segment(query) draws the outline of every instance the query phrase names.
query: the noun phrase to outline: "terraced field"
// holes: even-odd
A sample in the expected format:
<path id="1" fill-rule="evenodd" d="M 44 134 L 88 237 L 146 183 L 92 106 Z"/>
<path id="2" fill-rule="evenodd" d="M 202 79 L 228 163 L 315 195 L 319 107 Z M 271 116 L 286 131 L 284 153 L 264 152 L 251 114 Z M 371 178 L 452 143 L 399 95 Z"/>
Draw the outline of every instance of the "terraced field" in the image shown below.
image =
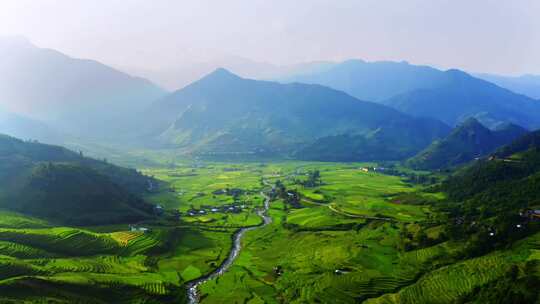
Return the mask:
<path id="1" fill-rule="evenodd" d="M 361 171 L 369 164 L 358 164 L 357 166 L 345 165 L 334 165 L 334 168 L 321 168 L 321 177 L 323 184 L 319 187 L 299 190 L 308 198 L 314 199 L 314 191 L 318 191 L 316 198 L 323 198 L 331 202 L 335 210 L 341 211 L 348 214 L 355 215 L 391 217 L 403 221 L 414 221 L 424 219 L 429 210 L 417 206 L 398 204 L 391 202 L 392 196 L 402 193 L 408 193 L 416 191 L 418 189 L 406 183 L 400 177 L 384 175 L 379 173 Z"/>
<path id="2" fill-rule="evenodd" d="M 536 235 L 518 243 L 513 247 L 473 259 L 460 260 L 464 245 L 456 242 L 437 242 L 419 249 L 406 251 L 400 246 L 403 235 L 418 233 L 423 222 L 429 220 L 434 211 L 422 205 L 395 202 L 395 196 L 418 191 L 419 187 L 409 185 L 399 177 L 360 171 L 362 167 L 375 164 L 341 164 L 285 162 L 264 164 L 256 163 L 232 164 L 208 163 L 192 163 L 165 169 L 145 169 L 145 173 L 160 178 L 160 189 L 147 196 L 150 201 L 180 212 L 180 220 L 163 219 L 153 222 L 137 223 L 136 227 L 147 227 L 147 231 L 130 231 L 129 223 L 117 225 L 90 227 L 59 227 L 51 223 L 16 213 L 0 212 L 0 301 L 68 303 L 182 303 L 186 301 L 185 284 L 217 269 L 231 249 L 231 237 L 238 228 L 260 224 L 261 219 L 256 213 L 262 202 L 260 191 L 279 180 L 289 189 L 298 190 L 304 199 L 299 206 L 292 206 L 279 199 L 271 202 L 269 213 L 274 221 L 270 225 L 246 233 L 240 255 L 228 272 L 201 286 L 202 303 L 452 303 L 505 275 L 510 267 L 532 261 L 540 260 L 540 236 Z M 314 188 L 302 187 L 297 181 L 306 178 L 306 171 L 320 169 L 322 184 Z M 428 238 L 437 240 L 442 233 L 441 226 L 431 225 L 424 231 Z M 245 205 L 234 212 L 221 208 L 233 206 Z M 193 209 L 207 212 L 188 215 Z M 435 199 L 441 195 L 420 193 Z"/>
<path id="3" fill-rule="evenodd" d="M 311 206 L 308 202 L 304 205 L 310 207 L 290 211 L 287 215 L 286 219 L 286 223 L 290 225 L 296 226 L 300 229 L 320 229 L 349 229 L 355 225 L 363 225 L 366 221 L 362 219 L 347 217 L 333 212 L 332 210 L 325 206 Z"/>
<path id="4" fill-rule="evenodd" d="M 226 250 L 232 231 L 202 231 L 209 241 L 205 244 L 196 234 L 197 229 L 180 231 L 173 227 L 154 227 L 148 232 L 127 232 L 128 225 L 83 228 L 65 227 L 43 228 L 52 225 L 20 214 L 6 213 L 0 233 L 0 301 L 60 302 L 110 303 L 111 299 L 115 299 L 115 303 L 131 303 L 141 301 L 178 302 L 183 298 L 183 282 L 194 277 L 183 278 L 191 266 L 189 259 L 198 266 L 201 271 L 209 271 L 220 258 L 221 251 Z"/>
<path id="5" fill-rule="evenodd" d="M 222 164 L 195 164 L 173 169 L 161 169 L 143 170 L 144 173 L 154 176 L 163 181 L 164 187 L 169 191 L 162 191 L 158 194 L 150 195 L 149 199 L 171 208 L 177 208 L 181 211 L 186 211 L 191 207 L 199 208 L 204 205 L 217 206 L 234 203 L 234 199 L 232 195 L 214 194 L 212 192 L 232 188 L 238 188 L 245 191 L 240 195 L 239 200 L 248 205 L 256 205 L 262 203 L 262 197 L 259 196 L 258 190 L 261 186 L 260 181 L 263 170 L 256 165 Z"/>

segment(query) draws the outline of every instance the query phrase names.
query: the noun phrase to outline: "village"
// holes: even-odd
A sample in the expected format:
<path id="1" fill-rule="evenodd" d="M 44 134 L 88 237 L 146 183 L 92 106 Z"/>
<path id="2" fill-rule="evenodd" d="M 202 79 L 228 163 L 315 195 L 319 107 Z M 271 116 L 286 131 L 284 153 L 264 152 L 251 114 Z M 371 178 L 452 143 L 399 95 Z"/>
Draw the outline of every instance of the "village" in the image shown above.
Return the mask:
<path id="1" fill-rule="evenodd" d="M 238 205 L 231 204 L 227 204 L 225 205 L 217 206 L 203 205 L 199 208 L 193 208 L 189 209 L 186 213 L 187 216 L 200 216 L 215 213 L 239 213 L 248 208 L 246 204 Z"/>
<path id="2" fill-rule="evenodd" d="M 245 194 L 251 194 L 243 189 L 235 188 L 226 188 L 213 191 L 212 194 L 215 198 L 215 196 L 223 195 L 232 196 L 234 202 L 229 204 L 211 205 L 202 205 L 196 209 L 194 206 L 190 206 L 190 209 L 184 214 L 192 217 L 195 216 L 201 216 L 209 214 L 218 213 L 240 213 L 244 210 L 248 208 L 251 203 L 246 201 L 242 202 L 240 201 L 240 197 Z M 197 196 L 204 196 L 204 193 L 198 193 Z"/>

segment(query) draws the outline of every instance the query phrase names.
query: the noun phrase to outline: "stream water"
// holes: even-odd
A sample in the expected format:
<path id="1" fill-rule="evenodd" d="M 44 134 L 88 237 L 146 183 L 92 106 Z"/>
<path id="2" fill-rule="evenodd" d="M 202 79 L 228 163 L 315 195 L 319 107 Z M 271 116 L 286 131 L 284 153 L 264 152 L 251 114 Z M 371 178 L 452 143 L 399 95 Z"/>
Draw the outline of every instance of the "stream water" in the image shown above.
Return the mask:
<path id="1" fill-rule="evenodd" d="M 239 229 L 233 236 L 233 244 L 228 256 L 222 264 L 215 270 L 211 273 L 197 279 L 187 284 L 187 288 L 188 304 L 198 304 L 200 300 L 199 286 L 224 274 L 232 265 L 238 256 L 241 250 L 241 244 L 244 234 L 249 231 L 261 228 L 271 223 L 272 220 L 268 213 L 270 198 L 261 191 L 261 195 L 265 198 L 264 205 L 264 209 L 258 211 L 258 215 L 263 219 L 263 223 L 261 225 L 243 228 Z"/>

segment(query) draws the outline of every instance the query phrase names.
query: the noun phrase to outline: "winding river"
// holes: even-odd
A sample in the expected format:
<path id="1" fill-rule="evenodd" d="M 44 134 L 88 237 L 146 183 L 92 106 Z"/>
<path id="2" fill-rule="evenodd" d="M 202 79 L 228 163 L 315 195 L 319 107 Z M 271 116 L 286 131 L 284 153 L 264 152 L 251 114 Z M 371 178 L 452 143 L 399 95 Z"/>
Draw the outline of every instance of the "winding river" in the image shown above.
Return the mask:
<path id="1" fill-rule="evenodd" d="M 261 228 L 271 223 L 272 219 L 268 214 L 270 199 L 263 191 L 261 194 L 265 199 L 264 204 L 264 209 L 258 211 L 257 214 L 263 219 L 263 223 L 261 225 L 242 228 L 237 231 L 233 236 L 233 244 L 228 256 L 218 268 L 211 273 L 197 279 L 187 284 L 187 288 L 188 304 L 198 304 L 200 300 L 199 287 L 202 284 L 224 274 L 232 265 L 238 256 L 241 250 L 241 244 L 244 234 L 249 231 Z"/>

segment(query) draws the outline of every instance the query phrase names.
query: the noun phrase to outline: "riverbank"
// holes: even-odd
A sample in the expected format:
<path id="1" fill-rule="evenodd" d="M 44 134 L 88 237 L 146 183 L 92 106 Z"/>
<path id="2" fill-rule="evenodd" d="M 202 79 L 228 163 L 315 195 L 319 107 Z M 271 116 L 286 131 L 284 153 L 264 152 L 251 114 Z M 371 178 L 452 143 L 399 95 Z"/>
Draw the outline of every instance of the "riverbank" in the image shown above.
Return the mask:
<path id="1" fill-rule="evenodd" d="M 233 244 L 228 256 L 216 270 L 187 284 L 187 295 L 189 304 L 197 304 L 200 300 L 199 286 L 222 275 L 231 267 L 238 256 L 242 248 L 242 239 L 245 233 L 249 231 L 264 227 L 272 222 L 272 218 L 268 215 L 268 211 L 270 203 L 270 197 L 261 191 L 260 195 L 264 197 L 264 208 L 256 213 L 264 220 L 262 224 L 255 226 L 241 228 L 232 236 Z"/>

